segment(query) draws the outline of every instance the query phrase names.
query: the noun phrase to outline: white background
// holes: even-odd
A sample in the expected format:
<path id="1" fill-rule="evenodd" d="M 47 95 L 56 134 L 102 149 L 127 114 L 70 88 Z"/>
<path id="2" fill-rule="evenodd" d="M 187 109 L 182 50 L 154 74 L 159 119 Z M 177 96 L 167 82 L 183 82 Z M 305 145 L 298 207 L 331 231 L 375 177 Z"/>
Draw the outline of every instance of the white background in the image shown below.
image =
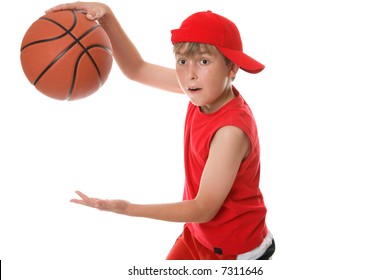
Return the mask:
<path id="1" fill-rule="evenodd" d="M 269 210 L 268 224 L 276 239 L 277 251 L 271 264 L 263 264 L 270 279 L 337 279 L 351 279 L 358 276 L 374 279 L 385 279 L 389 274 L 385 265 L 389 250 L 389 210 L 388 196 L 390 163 L 389 108 L 390 41 L 389 36 L 390 17 L 388 5 L 379 0 L 277 1 L 160 1 L 156 0 L 130 1 L 107 1 L 146 60 L 169 67 L 174 65 L 170 39 L 170 30 L 178 27 L 186 17 L 197 11 L 210 10 L 230 18 L 240 29 L 245 51 L 266 65 L 266 69 L 256 76 L 241 71 L 234 83 L 252 108 L 258 123 L 262 152 L 261 188 Z M 115 64 L 107 82 L 97 93 L 81 101 L 65 102 L 53 100 L 40 94 L 25 78 L 19 59 L 21 42 L 27 28 L 49 8 L 62 2 L 54 1 L 7 1 L 2 7 L 1 26 L 0 161 L 0 253 L 5 279 L 129 279 L 125 271 L 134 264 L 147 265 L 155 263 L 166 266 L 163 260 L 181 231 L 182 224 L 127 217 L 98 211 L 69 203 L 76 189 L 95 197 L 127 199 L 136 203 L 171 202 L 181 200 L 184 177 L 182 152 L 184 118 L 188 101 L 186 97 L 148 88 L 126 79 Z"/>

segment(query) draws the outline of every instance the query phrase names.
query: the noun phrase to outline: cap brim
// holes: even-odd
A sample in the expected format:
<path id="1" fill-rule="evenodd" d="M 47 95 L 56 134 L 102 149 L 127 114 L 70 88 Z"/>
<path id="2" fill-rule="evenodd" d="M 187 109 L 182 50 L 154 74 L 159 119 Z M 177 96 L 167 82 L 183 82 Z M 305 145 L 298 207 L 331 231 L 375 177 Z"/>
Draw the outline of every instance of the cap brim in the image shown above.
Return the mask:
<path id="1" fill-rule="evenodd" d="M 241 69 L 249 73 L 255 74 L 261 72 L 265 67 L 264 65 L 244 53 L 243 52 L 230 49 L 217 46 L 216 46 L 220 52 L 221 52 L 230 60 L 234 63 L 238 65 Z"/>

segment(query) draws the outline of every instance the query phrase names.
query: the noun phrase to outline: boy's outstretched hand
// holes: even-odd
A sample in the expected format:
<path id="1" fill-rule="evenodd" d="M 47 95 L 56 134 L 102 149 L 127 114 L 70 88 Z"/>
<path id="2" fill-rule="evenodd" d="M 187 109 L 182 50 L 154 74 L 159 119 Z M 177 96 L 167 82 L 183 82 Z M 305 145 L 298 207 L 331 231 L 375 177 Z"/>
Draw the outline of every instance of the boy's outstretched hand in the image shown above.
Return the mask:
<path id="1" fill-rule="evenodd" d="M 124 214 L 126 209 L 129 204 L 129 202 L 124 200 L 106 200 L 95 198 L 88 197 L 88 196 L 79 191 L 76 191 L 76 194 L 82 199 L 71 199 L 70 202 L 87 206 L 98 209 L 104 211 L 108 211 L 117 213 L 122 214 Z"/>

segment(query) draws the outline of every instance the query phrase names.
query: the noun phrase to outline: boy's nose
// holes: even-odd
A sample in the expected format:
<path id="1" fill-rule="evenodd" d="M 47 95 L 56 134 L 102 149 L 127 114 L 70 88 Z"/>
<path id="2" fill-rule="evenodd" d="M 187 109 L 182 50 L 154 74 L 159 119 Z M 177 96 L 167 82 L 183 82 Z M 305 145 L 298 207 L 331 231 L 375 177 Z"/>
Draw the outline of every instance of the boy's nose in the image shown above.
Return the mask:
<path id="1" fill-rule="evenodd" d="M 187 79 L 190 80 L 196 80 L 197 78 L 197 76 L 196 67 L 192 65 L 189 65 L 187 71 Z"/>

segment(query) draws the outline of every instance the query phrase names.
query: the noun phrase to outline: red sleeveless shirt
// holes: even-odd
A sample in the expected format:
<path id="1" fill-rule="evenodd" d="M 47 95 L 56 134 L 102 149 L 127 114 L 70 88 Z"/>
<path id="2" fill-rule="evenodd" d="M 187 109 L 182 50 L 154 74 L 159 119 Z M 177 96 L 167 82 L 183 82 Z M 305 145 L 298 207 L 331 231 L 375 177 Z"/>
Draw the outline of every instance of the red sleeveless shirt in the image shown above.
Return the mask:
<path id="1" fill-rule="evenodd" d="M 230 192 L 216 216 L 210 221 L 206 223 L 187 223 L 188 228 L 196 239 L 206 247 L 215 252 L 221 254 L 236 255 L 248 252 L 259 246 L 268 233 L 265 221 L 267 211 L 264 202 L 262 194 L 259 188 L 260 170 L 260 148 L 256 123 L 249 106 L 234 87 L 235 98 L 214 113 L 208 114 L 201 113 L 200 108 L 190 103 L 188 107 L 185 125 L 185 143 L 184 150 L 186 176 L 184 194 L 184 200 L 191 200 L 195 198 L 199 189 L 202 173 L 207 160 L 212 139 L 217 130 L 225 126 L 236 126 L 245 132 L 251 143 L 251 151 L 248 157 L 242 162 Z"/>

